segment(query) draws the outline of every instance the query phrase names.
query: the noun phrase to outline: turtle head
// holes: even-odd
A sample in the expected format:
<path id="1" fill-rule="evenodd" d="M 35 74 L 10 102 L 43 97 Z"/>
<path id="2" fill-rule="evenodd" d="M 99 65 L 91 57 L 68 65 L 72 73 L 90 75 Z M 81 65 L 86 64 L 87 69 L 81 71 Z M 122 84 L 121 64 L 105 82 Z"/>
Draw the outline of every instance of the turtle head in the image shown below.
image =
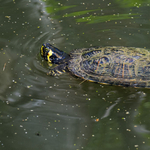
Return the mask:
<path id="1" fill-rule="evenodd" d="M 60 63 L 66 58 L 67 54 L 55 47 L 48 43 L 44 44 L 43 43 L 40 49 L 40 53 L 41 55 L 44 59 L 45 60 L 51 63 L 57 64 Z"/>

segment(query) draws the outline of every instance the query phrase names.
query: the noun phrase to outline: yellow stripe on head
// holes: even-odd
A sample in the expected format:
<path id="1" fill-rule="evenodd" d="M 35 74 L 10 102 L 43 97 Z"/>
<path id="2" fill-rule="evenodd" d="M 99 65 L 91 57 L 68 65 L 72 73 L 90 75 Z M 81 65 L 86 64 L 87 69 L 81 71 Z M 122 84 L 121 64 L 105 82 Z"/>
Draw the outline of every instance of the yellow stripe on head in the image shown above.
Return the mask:
<path id="1" fill-rule="evenodd" d="M 41 46 L 41 50 L 40 53 L 41 51 L 41 56 L 43 56 L 43 47 L 45 46 Z"/>

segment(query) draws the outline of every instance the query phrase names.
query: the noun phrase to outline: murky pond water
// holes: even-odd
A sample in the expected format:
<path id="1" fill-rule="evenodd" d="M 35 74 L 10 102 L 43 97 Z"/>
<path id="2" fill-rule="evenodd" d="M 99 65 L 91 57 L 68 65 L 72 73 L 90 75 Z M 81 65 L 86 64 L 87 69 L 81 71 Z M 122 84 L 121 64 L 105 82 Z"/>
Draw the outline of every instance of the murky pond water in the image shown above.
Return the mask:
<path id="1" fill-rule="evenodd" d="M 106 0 L 82 1 L 65 0 L 57 1 L 50 0 L 45 1 L 31 0 L 0 0 L 0 35 L 0 79 L 0 149 L 8 150 L 9 149 L 14 150 L 18 149 L 27 150 L 35 149 L 50 150 L 78 150 L 82 149 L 89 150 L 150 150 L 150 93 L 148 89 L 125 87 L 107 86 L 89 82 L 85 82 L 66 73 L 58 77 L 47 76 L 48 66 L 38 55 L 41 44 L 47 42 L 52 44 L 68 53 L 73 49 L 93 46 L 118 45 L 150 48 L 149 40 L 150 24 L 150 0 L 144 2 L 140 0 L 136 1 L 115 0 L 111 1 Z"/>

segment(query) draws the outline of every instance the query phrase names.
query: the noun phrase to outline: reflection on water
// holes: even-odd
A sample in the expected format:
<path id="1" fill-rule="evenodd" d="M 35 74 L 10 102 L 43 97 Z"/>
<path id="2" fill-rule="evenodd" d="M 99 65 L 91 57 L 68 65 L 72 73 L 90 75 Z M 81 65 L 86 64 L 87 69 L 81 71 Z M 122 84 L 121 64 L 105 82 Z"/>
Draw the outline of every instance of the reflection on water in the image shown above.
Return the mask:
<path id="1" fill-rule="evenodd" d="M 57 150 L 61 149 L 76 150 L 82 149 L 93 150 L 114 150 L 118 149 L 127 150 L 149 150 L 150 131 L 149 126 L 149 89 L 139 89 L 100 85 L 95 83 L 85 82 L 66 73 L 59 77 L 55 77 L 47 76 L 48 68 L 47 64 L 41 60 L 38 54 L 41 44 L 47 42 L 57 45 L 57 47 L 69 53 L 74 48 L 88 47 L 92 45 L 117 45 L 143 47 L 149 47 L 149 15 L 148 17 L 149 9 L 148 2 L 140 5 L 140 0 L 136 5 L 141 7 L 130 6 L 123 7 L 121 1 L 112 1 L 111 4 L 107 1 L 88 1 L 84 2 L 76 1 L 49 1 L 43 2 L 35 0 L 17 0 L 13 1 L 7 0 L 1 2 L 1 8 L 0 29 L 1 33 L 0 44 L 0 115 L 0 149 L 12 150 L 21 149 L 28 149 Z M 94 16 L 101 20 L 88 24 Z M 88 21 L 78 21 L 84 17 Z M 120 14 L 120 17 L 115 18 L 115 14 Z"/>

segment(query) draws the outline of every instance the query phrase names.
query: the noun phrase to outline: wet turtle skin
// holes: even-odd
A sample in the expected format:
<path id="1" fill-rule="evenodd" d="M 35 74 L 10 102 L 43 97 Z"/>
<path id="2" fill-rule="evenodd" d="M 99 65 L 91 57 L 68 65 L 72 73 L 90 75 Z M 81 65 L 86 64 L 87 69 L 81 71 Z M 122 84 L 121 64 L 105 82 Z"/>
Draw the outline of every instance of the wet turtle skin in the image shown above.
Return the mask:
<path id="1" fill-rule="evenodd" d="M 63 55 L 59 54 L 55 51 L 55 47 L 49 44 L 43 44 L 42 46 L 46 48 L 48 52 L 51 51 L 50 55 L 48 56 L 50 61 L 48 62 L 57 63 L 56 62 L 60 65 L 51 70 L 49 74 L 53 75 L 57 75 L 62 73 L 63 72 L 68 71 L 72 74 L 85 80 L 106 84 L 126 86 L 139 87 L 143 87 L 150 88 L 150 53 L 147 49 L 131 47 L 115 46 L 97 47 L 85 48 L 73 50 L 70 54 L 70 55 L 65 54 L 64 52 L 59 50 L 59 52 L 63 52 Z M 43 51 L 42 47 L 40 51 Z M 54 58 L 55 58 L 55 62 L 54 62 Z M 58 60 L 57 62 L 56 60 L 57 58 Z"/>

